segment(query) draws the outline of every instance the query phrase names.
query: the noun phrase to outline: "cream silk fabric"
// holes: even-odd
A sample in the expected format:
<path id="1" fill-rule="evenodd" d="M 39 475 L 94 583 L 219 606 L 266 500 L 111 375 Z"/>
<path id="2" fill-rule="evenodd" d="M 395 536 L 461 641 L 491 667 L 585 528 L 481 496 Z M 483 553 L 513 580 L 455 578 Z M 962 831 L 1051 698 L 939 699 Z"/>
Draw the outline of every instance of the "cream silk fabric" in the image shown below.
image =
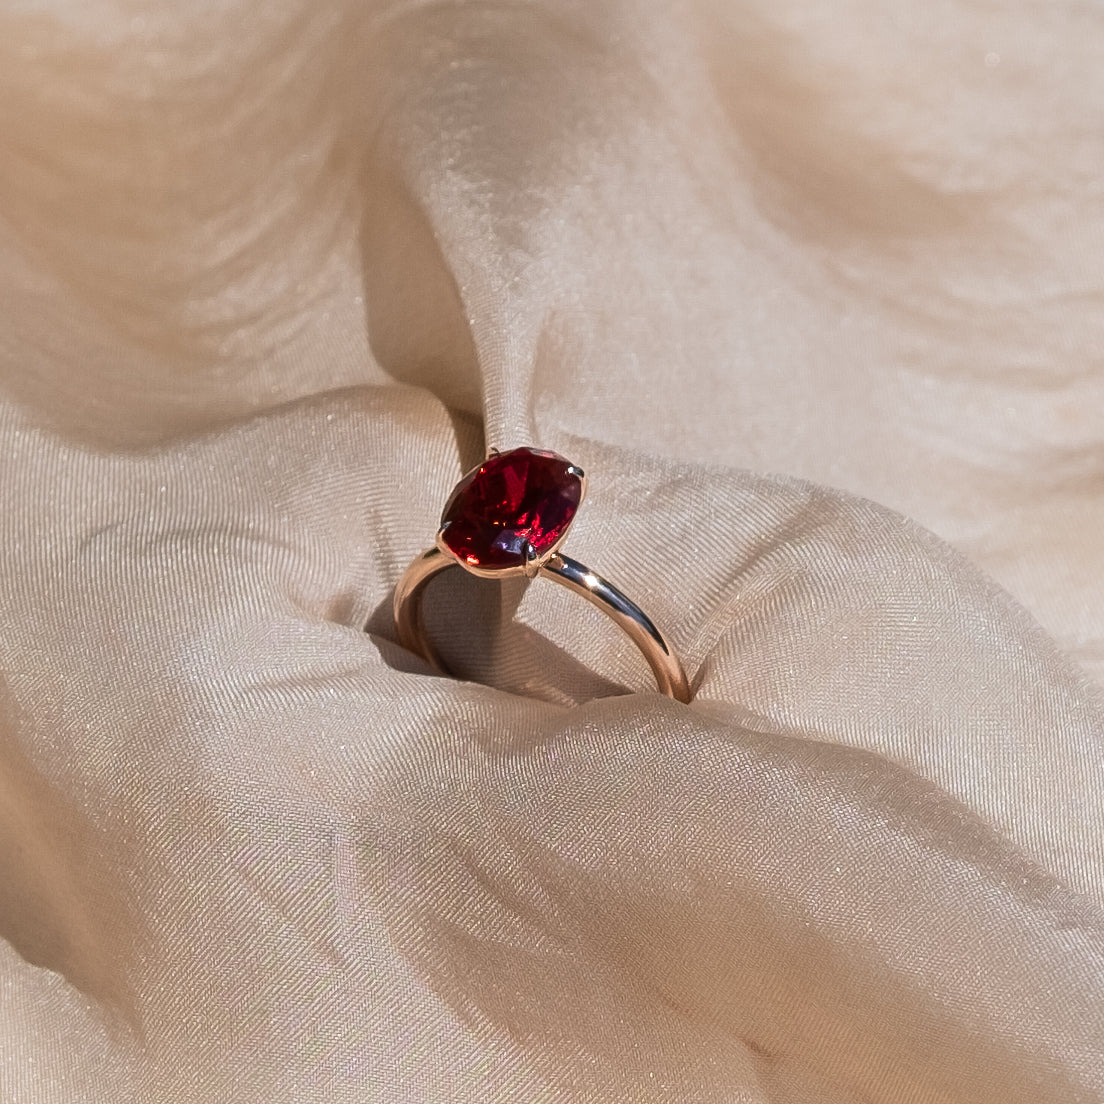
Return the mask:
<path id="1" fill-rule="evenodd" d="M 1083 1104 L 1104 1101 L 1104 227 L 1104 9 L 1095 3 L 866 0 L 703 3 L 117 3 L 14 0 L 0 15 L 0 1094 L 3 1104 L 243 1102 L 725 1102 L 729 1104 Z M 447 490 L 488 444 L 557 448 L 589 471 L 591 490 L 566 547 L 638 599 L 684 653 L 697 695 L 688 708 L 656 695 L 638 654 L 597 611 L 546 582 L 521 590 L 448 575 L 431 588 L 428 615 L 444 651 L 474 682 L 438 678 L 394 643 L 389 594 L 408 560 L 429 544 Z"/>

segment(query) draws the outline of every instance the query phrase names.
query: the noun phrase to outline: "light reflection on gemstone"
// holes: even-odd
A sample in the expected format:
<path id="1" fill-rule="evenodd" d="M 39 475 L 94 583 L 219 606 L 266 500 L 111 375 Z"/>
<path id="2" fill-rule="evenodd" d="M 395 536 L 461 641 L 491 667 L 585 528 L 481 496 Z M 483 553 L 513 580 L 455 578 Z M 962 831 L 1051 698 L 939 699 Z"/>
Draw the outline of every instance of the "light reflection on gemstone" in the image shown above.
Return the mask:
<path id="1" fill-rule="evenodd" d="M 459 482 L 445 508 L 441 521 L 441 541 L 464 564 L 486 570 L 523 567 L 532 556 L 539 557 L 551 550 L 565 535 L 581 500 L 583 484 L 581 472 L 557 453 L 521 448 L 491 456 Z"/>

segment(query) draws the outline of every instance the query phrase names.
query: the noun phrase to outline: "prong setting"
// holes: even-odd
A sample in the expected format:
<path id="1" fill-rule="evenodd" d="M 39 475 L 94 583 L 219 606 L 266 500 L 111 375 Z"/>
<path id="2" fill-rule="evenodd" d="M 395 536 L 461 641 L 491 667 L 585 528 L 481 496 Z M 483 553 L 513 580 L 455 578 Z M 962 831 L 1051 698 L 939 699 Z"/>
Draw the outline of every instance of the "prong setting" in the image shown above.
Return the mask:
<path id="1" fill-rule="evenodd" d="M 525 558 L 524 571 L 526 576 L 530 579 L 536 577 L 543 561 L 548 558 L 539 556 L 536 549 L 530 541 L 526 540 L 523 545 L 523 551 Z"/>
<path id="2" fill-rule="evenodd" d="M 436 545 L 472 574 L 500 577 L 514 573 L 533 578 L 564 541 L 585 492 L 585 476 L 580 469 L 556 453 L 521 447 L 502 453 L 492 447 L 486 459 L 466 473 L 454 489 L 444 509 Z"/>
<path id="3" fill-rule="evenodd" d="M 555 453 L 523 448 L 503 453 L 492 447 L 485 460 L 465 474 L 446 503 L 434 546 L 415 559 L 396 586 L 393 604 L 399 641 L 443 671 L 442 658 L 427 636 L 420 610 L 424 587 L 440 571 L 458 564 L 471 574 L 491 579 L 545 576 L 600 608 L 628 635 L 649 664 L 661 692 L 681 702 L 690 702 L 692 692 L 683 666 L 665 638 L 640 608 L 609 582 L 559 551 L 586 491 L 585 472 Z"/>

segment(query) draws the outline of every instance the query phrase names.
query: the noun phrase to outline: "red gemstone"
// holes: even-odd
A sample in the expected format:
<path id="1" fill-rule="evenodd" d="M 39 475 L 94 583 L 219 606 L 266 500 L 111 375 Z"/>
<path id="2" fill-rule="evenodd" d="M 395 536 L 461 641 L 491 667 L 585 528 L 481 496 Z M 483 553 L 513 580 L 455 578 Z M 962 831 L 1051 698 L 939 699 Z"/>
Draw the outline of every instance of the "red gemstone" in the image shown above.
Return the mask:
<path id="1" fill-rule="evenodd" d="M 537 557 L 548 551 L 563 537 L 575 514 L 582 496 L 582 476 L 564 457 L 552 452 L 521 448 L 492 456 L 462 479 L 453 492 L 441 517 L 442 542 L 461 561 L 475 568 L 500 569 L 523 566 L 527 559 L 526 544 L 531 545 Z"/>

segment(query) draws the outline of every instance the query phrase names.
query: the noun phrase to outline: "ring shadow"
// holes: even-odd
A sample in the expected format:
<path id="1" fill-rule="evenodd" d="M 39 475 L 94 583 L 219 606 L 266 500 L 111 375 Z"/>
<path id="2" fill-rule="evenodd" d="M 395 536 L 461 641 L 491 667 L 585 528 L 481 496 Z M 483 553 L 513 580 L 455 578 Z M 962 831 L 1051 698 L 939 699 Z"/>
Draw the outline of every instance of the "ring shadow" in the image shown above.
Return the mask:
<path id="1" fill-rule="evenodd" d="M 564 705 L 575 705 L 599 698 L 628 694 L 632 690 L 590 669 L 545 635 L 515 619 L 529 581 L 515 578 L 495 584 L 458 570 L 448 571 L 428 585 L 422 605 L 426 628 L 450 677 L 477 683 L 508 693 Z M 396 641 L 391 595 L 377 605 L 364 629 L 372 636 L 384 661 L 394 670 L 442 677 L 426 660 L 401 647 Z"/>

